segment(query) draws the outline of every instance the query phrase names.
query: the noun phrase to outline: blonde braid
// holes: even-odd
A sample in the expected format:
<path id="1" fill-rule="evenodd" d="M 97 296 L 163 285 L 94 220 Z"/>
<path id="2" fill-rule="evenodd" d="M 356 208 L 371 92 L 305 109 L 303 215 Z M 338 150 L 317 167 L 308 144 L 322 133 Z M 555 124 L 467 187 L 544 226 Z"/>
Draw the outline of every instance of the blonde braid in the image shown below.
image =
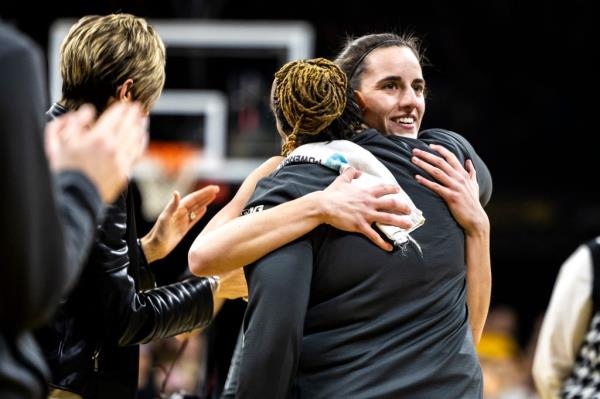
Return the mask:
<path id="1" fill-rule="evenodd" d="M 282 150 L 281 152 L 282 156 L 288 156 L 297 146 L 297 137 L 295 133 L 291 133 L 293 134 L 288 135 L 285 141 L 282 146 Z"/>
<path id="2" fill-rule="evenodd" d="M 343 113 L 346 105 L 347 95 L 347 80 L 346 76 L 337 65 L 328 60 L 321 58 L 295 61 L 285 64 L 275 75 L 274 100 L 279 107 L 287 123 L 292 128 L 282 149 L 282 153 L 285 157 L 296 147 L 299 136 L 309 136 L 316 135 L 328 126 Z"/>

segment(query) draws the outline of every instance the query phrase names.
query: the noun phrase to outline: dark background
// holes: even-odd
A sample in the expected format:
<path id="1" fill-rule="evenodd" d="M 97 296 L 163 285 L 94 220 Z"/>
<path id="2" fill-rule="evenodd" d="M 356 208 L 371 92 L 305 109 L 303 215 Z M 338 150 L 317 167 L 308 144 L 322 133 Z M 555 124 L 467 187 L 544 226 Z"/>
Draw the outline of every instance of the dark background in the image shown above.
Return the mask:
<path id="1" fill-rule="evenodd" d="M 218 1 L 76 1 L 46 2 L 44 12 L 26 0 L 0 5 L 0 15 L 46 48 L 49 27 L 53 19 L 114 12 L 128 12 L 151 19 L 196 18 L 254 20 L 306 20 L 314 26 L 316 34 L 316 56 L 333 57 L 348 33 L 358 35 L 375 32 L 412 30 L 424 38 L 431 66 L 424 70 L 430 92 L 423 128 L 441 127 L 459 132 L 468 138 L 488 165 L 494 178 L 494 195 L 487 209 L 492 223 L 493 305 L 506 304 L 515 308 L 519 315 L 521 344 L 528 339 L 535 318 L 545 309 L 559 266 L 580 243 L 600 233 L 600 209 L 597 186 L 598 133 L 592 121 L 596 111 L 596 75 L 591 68 L 597 45 L 592 40 L 595 29 L 591 1 L 537 2 L 500 0 L 463 2 L 422 0 L 418 1 L 312 1 L 298 2 L 266 1 L 258 2 L 222 0 Z"/>

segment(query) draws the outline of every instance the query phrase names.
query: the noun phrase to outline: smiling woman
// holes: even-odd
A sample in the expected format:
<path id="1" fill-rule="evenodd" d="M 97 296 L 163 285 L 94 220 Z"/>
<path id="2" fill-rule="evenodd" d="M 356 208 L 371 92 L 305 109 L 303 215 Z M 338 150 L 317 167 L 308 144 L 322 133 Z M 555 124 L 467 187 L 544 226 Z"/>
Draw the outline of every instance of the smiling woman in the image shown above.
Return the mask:
<path id="1" fill-rule="evenodd" d="M 487 241 L 487 218 L 481 204 L 475 168 L 481 179 L 481 201 L 488 202 L 491 186 L 489 172 L 467 141 L 456 133 L 435 129 L 418 132 L 425 108 L 424 83 L 419 58 L 403 38 L 395 35 L 389 40 L 379 41 L 386 35 L 372 35 L 349 43 L 349 64 L 339 64 L 350 71 L 354 85 L 348 91 L 345 79 L 334 80 L 328 73 L 331 67 L 322 60 L 305 60 L 285 65 L 276 75 L 274 86 L 288 89 L 274 91 L 273 108 L 280 129 L 286 138 L 286 151 L 315 138 L 325 147 L 349 142 L 359 148 L 348 152 L 367 151 L 380 166 L 387 170 L 428 220 L 411 234 L 417 244 L 392 253 L 382 251 L 359 236 L 323 226 L 272 252 L 246 268 L 250 299 L 244 322 L 244 343 L 239 365 L 239 381 L 235 398 L 275 397 L 280 398 L 302 397 L 319 398 L 345 397 L 481 398 L 481 371 L 475 354 L 466 303 L 470 298 L 470 312 L 477 317 L 472 329 L 477 340 L 489 299 L 489 276 L 483 276 L 467 292 L 464 281 L 469 280 L 466 264 L 473 265 L 470 271 L 489 272 Z M 259 181 L 246 209 L 262 205 L 265 210 L 322 189 L 335 178 L 335 173 L 311 162 L 296 161 L 295 155 L 316 150 L 318 143 L 298 146 L 275 173 Z M 328 120 L 327 128 L 304 126 L 316 109 L 332 109 L 327 115 L 351 114 L 354 105 L 362 107 L 363 124 L 380 130 L 369 128 L 348 133 Z M 322 92 L 325 88 L 336 94 L 344 93 L 348 96 L 345 109 L 337 108 L 337 95 Z M 284 108 L 291 102 L 302 104 L 289 113 Z M 427 175 L 437 181 L 414 179 L 415 175 Z M 369 42 L 365 48 L 356 50 L 355 42 Z M 466 160 L 473 159 L 474 167 Z"/>
<path id="2" fill-rule="evenodd" d="M 419 38 L 411 34 L 380 33 L 367 35 L 349 40 L 335 61 L 348 76 L 351 87 L 362 109 L 365 126 L 374 127 L 381 133 L 420 139 L 426 137 L 419 130 L 425 110 L 425 83 L 422 73 L 422 66 L 428 62 L 422 51 Z M 423 179 L 419 173 L 416 180 L 443 198 L 449 207 L 453 216 L 464 230 L 466 241 L 467 289 L 467 301 L 469 309 L 469 317 L 474 343 L 478 342 L 486 319 L 491 293 L 491 272 L 489 246 L 489 220 L 477 197 L 478 190 L 477 183 L 482 181 L 476 175 L 471 163 L 449 162 L 449 158 L 441 152 L 443 148 L 434 148 L 446 161 L 415 149 L 413 163 L 427 171 L 436 181 Z"/>
<path id="3" fill-rule="evenodd" d="M 364 122 L 369 126 L 381 132 L 416 138 L 425 110 L 425 82 L 418 58 L 409 47 L 388 47 L 373 50 L 366 61 L 360 84 L 355 92 L 357 100 L 363 111 Z"/>
<path id="4" fill-rule="evenodd" d="M 322 59 L 297 61 L 286 65 L 275 75 L 271 104 L 280 134 L 285 138 L 284 154 L 294 151 L 270 176 L 273 166 L 244 193 L 245 215 L 198 237 L 190 253 L 190 267 L 197 273 L 224 271 L 245 265 L 249 288 L 249 302 L 244 324 L 243 346 L 239 345 L 224 397 L 248 398 L 265 397 L 300 397 L 321 398 L 342 397 L 481 398 L 481 373 L 473 345 L 480 335 L 489 302 L 490 286 L 488 238 L 490 225 L 480 203 L 486 204 L 492 191 L 489 172 L 470 144 L 457 133 L 436 129 L 418 132 L 425 108 L 424 87 L 417 41 L 409 36 L 377 34 L 349 41 L 337 64 L 351 79 L 345 78 L 332 64 Z M 292 222 L 299 214 L 298 207 L 291 216 L 285 216 L 285 207 L 321 192 L 337 176 L 337 172 L 314 162 L 316 148 L 337 144 L 353 147 L 351 154 L 368 153 L 397 182 L 428 219 L 426 223 L 411 233 L 418 245 L 408 245 L 395 252 L 385 252 L 358 235 L 338 230 L 332 225 L 298 229 L 300 223 L 312 220 L 309 213 Z M 335 120 L 321 116 L 339 115 Z M 345 93 L 345 103 L 337 101 Z"/>

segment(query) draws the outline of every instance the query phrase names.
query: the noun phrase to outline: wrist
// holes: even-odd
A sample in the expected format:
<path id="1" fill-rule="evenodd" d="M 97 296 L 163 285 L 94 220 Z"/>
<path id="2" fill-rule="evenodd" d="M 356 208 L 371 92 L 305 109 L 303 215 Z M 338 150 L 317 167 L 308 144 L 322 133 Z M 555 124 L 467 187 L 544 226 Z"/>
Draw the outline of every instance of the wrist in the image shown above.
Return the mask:
<path id="1" fill-rule="evenodd" d="M 309 202 L 308 204 L 307 217 L 313 219 L 317 224 L 329 224 L 331 213 L 329 202 L 326 197 L 327 197 L 325 191 L 316 191 L 306 195 L 304 198 Z"/>
<path id="2" fill-rule="evenodd" d="M 473 223 L 471 223 L 468 229 L 465 229 L 466 236 L 476 238 L 482 238 L 489 237 L 490 233 L 490 226 L 489 219 L 485 213 L 484 213 L 483 217 Z"/>
<path id="3" fill-rule="evenodd" d="M 156 242 L 151 233 L 149 233 L 140 240 L 141 247 L 144 254 L 148 262 L 149 263 L 153 263 L 152 262 L 162 258 L 159 247 Z"/>
<path id="4" fill-rule="evenodd" d="M 206 277 L 210 285 L 213 297 L 217 297 L 220 291 L 220 276 L 217 275 Z"/>

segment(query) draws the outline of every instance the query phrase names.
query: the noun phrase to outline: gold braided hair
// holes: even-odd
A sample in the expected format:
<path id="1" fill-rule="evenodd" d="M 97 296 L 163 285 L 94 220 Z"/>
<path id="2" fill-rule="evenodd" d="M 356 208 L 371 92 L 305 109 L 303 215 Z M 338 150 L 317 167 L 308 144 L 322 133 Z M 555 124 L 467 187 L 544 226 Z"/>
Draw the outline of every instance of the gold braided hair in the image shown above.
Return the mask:
<path id="1" fill-rule="evenodd" d="M 298 135 L 316 135 L 328 126 L 344 112 L 347 99 L 347 76 L 335 63 L 323 58 L 316 59 L 300 60 L 290 62 L 284 65 L 275 75 L 274 99 L 275 107 L 279 107 L 286 121 L 292 130 L 282 148 L 282 155 L 286 156 L 295 149 Z"/>

